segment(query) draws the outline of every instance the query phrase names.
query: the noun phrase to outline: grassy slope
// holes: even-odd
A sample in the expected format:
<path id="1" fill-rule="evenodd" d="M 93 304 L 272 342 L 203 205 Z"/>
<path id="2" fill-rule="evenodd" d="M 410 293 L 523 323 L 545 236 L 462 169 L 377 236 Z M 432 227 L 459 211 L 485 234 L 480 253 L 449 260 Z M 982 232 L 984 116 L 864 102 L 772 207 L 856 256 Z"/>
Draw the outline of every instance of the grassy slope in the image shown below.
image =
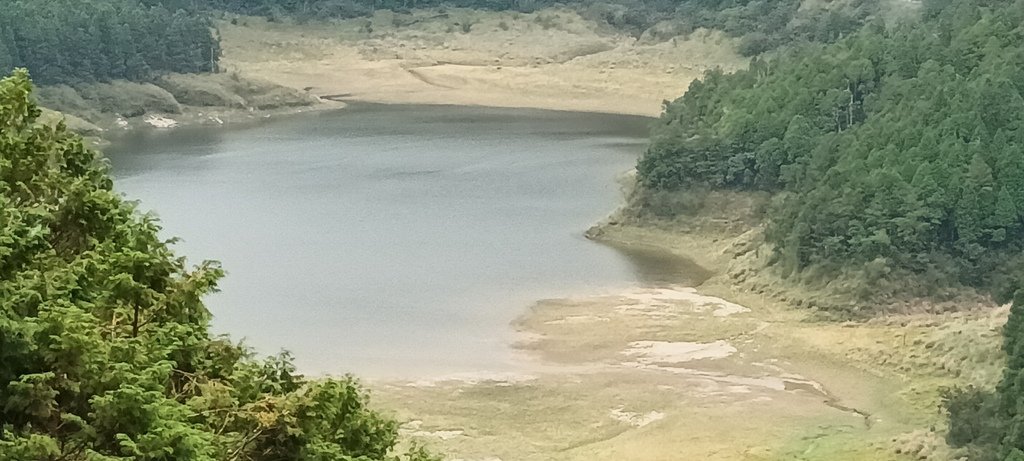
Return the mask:
<path id="1" fill-rule="evenodd" d="M 36 93 L 39 103 L 54 112 L 53 118 L 58 119 L 61 113 L 72 130 L 90 136 L 102 136 L 105 130 L 147 125 L 147 116 L 168 118 L 182 124 L 216 124 L 265 116 L 272 113 L 290 112 L 311 107 L 320 101 L 301 90 L 275 84 L 271 82 L 241 76 L 236 73 L 216 74 L 168 75 L 158 78 L 152 83 L 117 81 L 79 85 L 73 88 L 65 85 L 39 87 Z"/>
<path id="2" fill-rule="evenodd" d="M 711 193 L 696 201 L 688 213 L 671 220 L 637 216 L 634 212 L 622 211 L 592 232 L 598 239 L 618 243 L 655 245 L 696 259 L 719 273 L 701 286 L 701 291 L 727 298 L 756 310 L 774 311 L 782 318 L 795 314 L 802 317 L 798 322 L 786 323 L 764 344 L 780 351 L 801 351 L 808 359 L 803 368 L 811 375 L 827 376 L 833 366 L 856 368 L 875 375 L 892 386 L 877 388 L 855 380 L 838 381 L 837 395 L 860 395 L 889 409 L 901 408 L 890 416 L 904 422 L 904 432 L 874 438 L 875 447 L 865 446 L 862 436 L 817 436 L 807 433 L 790 441 L 791 451 L 807 459 L 831 459 L 824 453 L 844 453 L 844 458 L 865 449 L 868 459 L 872 450 L 897 451 L 932 460 L 950 459 L 951 454 L 941 439 L 945 420 L 939 409 L 941 388 L 956 385 L 992 386 L 999 380 L 1002 362 L 1000 329 L 1008 313 L 1008 306 L 995 306 L 972 297 L 960 304 L 951 301 L 938 306 L 926 300 L 902 303 L 889 309 L 889 315 L 844 322 L 823 319 L 813 310 L 793 306 L 823 294 L 820 288 L 810 290 L 796 282 L 784 279 L 764 267 L 769 250 L 760 245 L 759 235 L 762 230 L 758 218 L 765 197 L 739 193 Z"/>
<path id="3" fill-rule="evenodd" d="M 451 9 L 444 11 L 419 9 L 405 15 L 382 11 L 370 18 L 300 25 L 243 17 L 221 24 L 224 47 L 224 63 L 228 68 L 295 88 L 309 88 L 318 95 L 344 95 L 352 99 L 378 102 L 488 105 L 657 115 L 662 101 L 682 93 L 692 80 L 711 67 L 737 68 L 747 62 L 733 52 L 733 40 L 704 30 L 691 35 L 639 40 L 583 18 L 571 11 L 550 9 L 528 14 Z"/>

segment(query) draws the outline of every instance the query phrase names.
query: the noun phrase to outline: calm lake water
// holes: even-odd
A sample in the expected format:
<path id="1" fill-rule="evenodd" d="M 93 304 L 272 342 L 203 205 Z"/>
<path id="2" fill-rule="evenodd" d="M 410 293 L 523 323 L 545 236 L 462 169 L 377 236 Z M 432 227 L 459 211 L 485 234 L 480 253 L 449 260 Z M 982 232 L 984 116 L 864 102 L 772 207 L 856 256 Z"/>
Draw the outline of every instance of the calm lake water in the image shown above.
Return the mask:
<path id="1" fill-rule="evenodd" d="M 504 371 L 515 365 L 508 344 L 513 334 L 508 324 L 536 300 L 634 284 L 670 280 L 684 283 L 694 270 L 688 263 L 651 251 L 614 249 L 585 240 L 583 231 L 614 209 L 622 201 L 616 177 L 633 166 L 644 144 L 649 118 L 532 110 L 423 106 L 355 105 L 339 111 L 297 115 L 243 127 L 191 128 L 130 134 L 108 149 L 118 189 L 161 217 L 167 235 L 183 238 L 177 249 L 191 260 L 220 259 L 228 273 L 219 293 L 208 299 L 217 330 L 242 338 L 263 353 L 291 350 L 301 371 L 313 373 L 353 373 L 373 377 L 406 377 L 474 371 Z"/>

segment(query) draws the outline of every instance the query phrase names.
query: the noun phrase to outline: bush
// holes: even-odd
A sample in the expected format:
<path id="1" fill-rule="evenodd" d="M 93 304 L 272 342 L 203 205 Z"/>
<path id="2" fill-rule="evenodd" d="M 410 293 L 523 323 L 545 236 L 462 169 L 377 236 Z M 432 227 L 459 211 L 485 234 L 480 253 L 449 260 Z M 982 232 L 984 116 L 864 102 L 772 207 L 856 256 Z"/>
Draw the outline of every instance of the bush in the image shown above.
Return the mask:
<path id="1" fill-rule="evenodd" d="M 36 100 L 42 106 L 57 111 L 68 114 L 73 114 L 88 120 L 96 121 L 100 118 L 94 106 L 84 99 L 75 89 L 65 85 L 56 85 L 54 86 L 40 87 L 36 93 Z"/>
<path id="2" fill-rule="evenodd" d="M 246 107 L 245 99 L 231 91 L 227 84 L 230 80 L 225 74 L 195 75 L 172 74 L 159 79 L 156 84 L 171 93 L 179 103 L 194 106 L 212 106 L 241 108 Z"/>
<path id="3" fill-rule="evenodd" d="M 557 27 L 558 23 L 558 15 L 540 14 L 535 17 L 534 22 L 541 26 L 545 30 L 549 30 Z"/>
<path id="4" fill-rule="evenodd" d="M 41 114 L 38 120 L 42 124 L 50 126 L 57 126 L 58 123 L 63 122 L 69 131 L 85 136 L 100 136 L 104 130 L 88 121 L 71 114 L 59 112 L 47 109 L 42 109 Z"/>
<path id="5" fill-rule="evenodd" d="M 171 93 L 155 85 L 148 83 L 133 83 L 125 81 L 115 81 L 108 83 L 99 83 L 80 86 L 77 91 L 83 98 L 89 101 L 102 112 L 118 114 L 125 117 L 134 117 L 154 112 L 161 113 L 176 114 L 181 113 L 181 106 Z"/>
<path id="6" fill-rule="evenodd" d="M 969 459 L 980 461 L 995 460 L 1000 436 L 1003 432 L 1001 421 L 997 413 L 998 398 L 992 391 L 986 391 L 971 386 L 964 388 L 944 389 L 941 394 L 943 407 L 949 418 L 949 427 L 946 440 L 952 447 L 968 447 L 972 455 Z"/>
<path id="7" fill-rule="evenodd" d="M 233 74 L 224 79 L 226 88 L 246 101 L 246 106 L 258 109 L 275 109 L 279 108 L 309 106 L 317 101 L 314 97 L 302 91 L 261 80 L 242 78 Z"/>
<path id="8" fill-rule="evenodd" d="M 700 213 L 704 208 L 707 191 L 696 189 L 668 191 L 660 190 L 650 190 L 644 189 L 638 196 L 638 205 L 640 210 L 655 217 L 668 218 L 683 216 L 694 216 Z"/>
<path id="9" fill-rule="evenodd" d="M 755 56 L 761 54 L 774 48 L 775 46 L 774 40 L 766 34 L 761 32 L 753 32 L 746 35 L 741 39 L 737 50 L 742 56 L 749 57 Z"/>

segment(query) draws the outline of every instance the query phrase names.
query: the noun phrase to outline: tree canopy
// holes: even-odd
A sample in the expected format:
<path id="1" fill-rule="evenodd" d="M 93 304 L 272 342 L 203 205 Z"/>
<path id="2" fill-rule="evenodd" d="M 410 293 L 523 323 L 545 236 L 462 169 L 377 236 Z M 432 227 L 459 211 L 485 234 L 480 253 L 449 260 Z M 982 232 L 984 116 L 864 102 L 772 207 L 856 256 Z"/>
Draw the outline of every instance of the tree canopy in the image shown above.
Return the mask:
<path id="1" fill-rule="evenodd" d="M 162 461 L 395 460 L 396 423 L 367 408 L 367 395 L 352 379 L 310 380 L 298 375 L 287 355 L 258 359 L 244 347 L 209 332 L 210 315 L 201 298 L 215 289 L 224 272 L 212 261 L 190 268 L 158 234 L 159 222 L 116 194 L 103 162 L 65 127 L 39 124 L 27 72 L 21 70 L 0 82 L 0 461 Z M 401 459 L 424 461 L 432 458 L 417 449 Z"/>
<path id="2" fill-rule="evenodd" d="M 117 79 L 142 81 L 164 72 L 193 73 L 216 70 L 220 52 L 219 41 L 206 17 L 183 9 L 169 9 L 160 2 L 141 2 L 137 0 L 6 0 L 0 11 L 0 75 L 5 75 L 17 66 L 30 69 L 39 84 L 65 83 L 70 84 Z"/>
<path id="3" fill-rule="evenodd" d="M 874 265 L 990 288 L 1001 279 L 992 275 L 1020 255 L 1024 229 L 1024 82 L 1019 77 L 1024 70 L 1024 2 L 1017 0 L 925 1 L 923 20 L 888 27 L 876 21 L 834 44 L 809 44 L 792 47 L 773 60 L 754 59 L 748 69 L 730 75 L 715 71 L 694 82 L 684 96 L 670 103 L 654 131 L 651 146 L 638 164 L 639 179 L 646 191 L 684 190 L 693 186 L 778 192 L 765 237 L 778 249 L 778 261 L 786 273 L 798 273 L 813 267 L 828 275 L 842 266 Z"/>

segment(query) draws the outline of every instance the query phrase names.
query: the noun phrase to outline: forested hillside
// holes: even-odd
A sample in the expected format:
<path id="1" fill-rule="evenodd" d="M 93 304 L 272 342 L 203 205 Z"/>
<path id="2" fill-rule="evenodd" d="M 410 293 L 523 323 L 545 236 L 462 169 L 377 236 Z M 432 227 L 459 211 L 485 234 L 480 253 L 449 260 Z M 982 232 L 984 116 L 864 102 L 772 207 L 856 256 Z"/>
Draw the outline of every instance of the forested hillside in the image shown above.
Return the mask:
<path id="1" fill-rule="evenodd" d="M 216 70 L 220 52 L 218 40 L 205 16 L 172 7 L 166 7 L 159 1 L 115 0 L 6 0 L 0 11 L 0 73 L 5 75 L 17 66 L 31 69 L 35 79 L 42 84 L 66 83 L 71 84 L 118 79 L 141 81 L 163 72 L 195 73 Z"/>
<path id="2" fill-rule="evenodd" d="M 575 9 L 585 17 L 604 22 L 618 29 L 637 35 L 663 22 L 673 35 L 688 33 L 698 28 L 718 29 L 737 37 L 743 37 L 740 51 L 747 55 L 757 54 L 785 43 L 803 40 L 831 42 L 859 28 L 863 20 L 879 10 L 879 0 L 837 0 L 825 8 L 801 8 L 801 0 L 586 0 L 205 0 L 200 3 L 208 9 L 274 18 L 287 17 L 302 19 L 350 18 L 370 15 L 376 10 L 406 11 L 412 8 L 455 7 L 528 12 L 547 7 L 562 7 Z"/>
<path id="3" fill-rule="evenodd" d="M 404 11 L 411 8 L 448 7 L 527 11 L 554 6 L 571 7 L 590 17 L 637 36 L 662 22 L 670 29 L 670 35 L 684 34 L 701 27 L 721 30 L 743 39 L 740 51 L 747 55 L 755 55 L 785 43 L 800 41 L 832 42 L 856 30 L 865 19 L 878 11 L 878 0 L 853 0 L 836 2 L 828 8 L 801 9 L 801 0 L 756 0 L 750 1 L 690 0 L 679 2 L 659 0 L 558 1 L 550 0 L 45 0 L 10 0 L 0 11 L 0 72 L 6 73 L 16 67 L 29 68 L 38 84 L 75 84 L 120 79 L 143 82 L 165 72 L 188 73 L 216 71 L 220 53 L 219 40 L 208 17 L 222 12 L 304 20 L 369 16 L 376 10 Z"/>
<path id="4" fill-rule="evenodd" d="M 851 270 L 860 271 L 866 284 L 884 278 L 922 281 L 905 287 L 912 295 L 932 295 L 936 288 L 959 282 L 1007 296 L 1014 273 L 1022 268 L 1021 246 L 1024 241 L 1024 83 L 1020 76 L 1024 71 L 1024 2 L 1017 0 L 933 0 L 924 2 L 921 21 L 888 28 L 877 21 L 835 44 L 797 46 L 773 60 L 755 60 L 747 70 L 728 75 L 716 71 L 693 83 L 687 94 L 670 104 L 653 134 L 652 145 L 637 165 L 644 194 L 639 207 L 650 213 L 673 214 L 665 199 L 674 191 L 705 187 L 776 192 L 765 237 L 776 249 L 776 264 L 784 273 L 823 280 Z"/>
<path id="5" fill-rule="evenodd" d="M 34 122 L 40 111 L 33 105 L 27 73 L 20 72 L 0 82 L 0 384 L 0 461 L 46 461 L 183 460 L 200 461 L 345 460 L 395 460 L 396 423 L 367 408 L 367 396 L 353 380 L 308 380 L 297 374 L 287 355 L 261 359 L 226 338 L 214 336 L 209 331 L 210 316 L 201 298 L 214 290 L 223 273 L 215 262 L 189 268 L 158 235 L 159 222 L 140 213 L 114 191 L 105 166 L 78 136 Z M 402 458 L 411 461 L 432 459 L 418 449 Z"/>

